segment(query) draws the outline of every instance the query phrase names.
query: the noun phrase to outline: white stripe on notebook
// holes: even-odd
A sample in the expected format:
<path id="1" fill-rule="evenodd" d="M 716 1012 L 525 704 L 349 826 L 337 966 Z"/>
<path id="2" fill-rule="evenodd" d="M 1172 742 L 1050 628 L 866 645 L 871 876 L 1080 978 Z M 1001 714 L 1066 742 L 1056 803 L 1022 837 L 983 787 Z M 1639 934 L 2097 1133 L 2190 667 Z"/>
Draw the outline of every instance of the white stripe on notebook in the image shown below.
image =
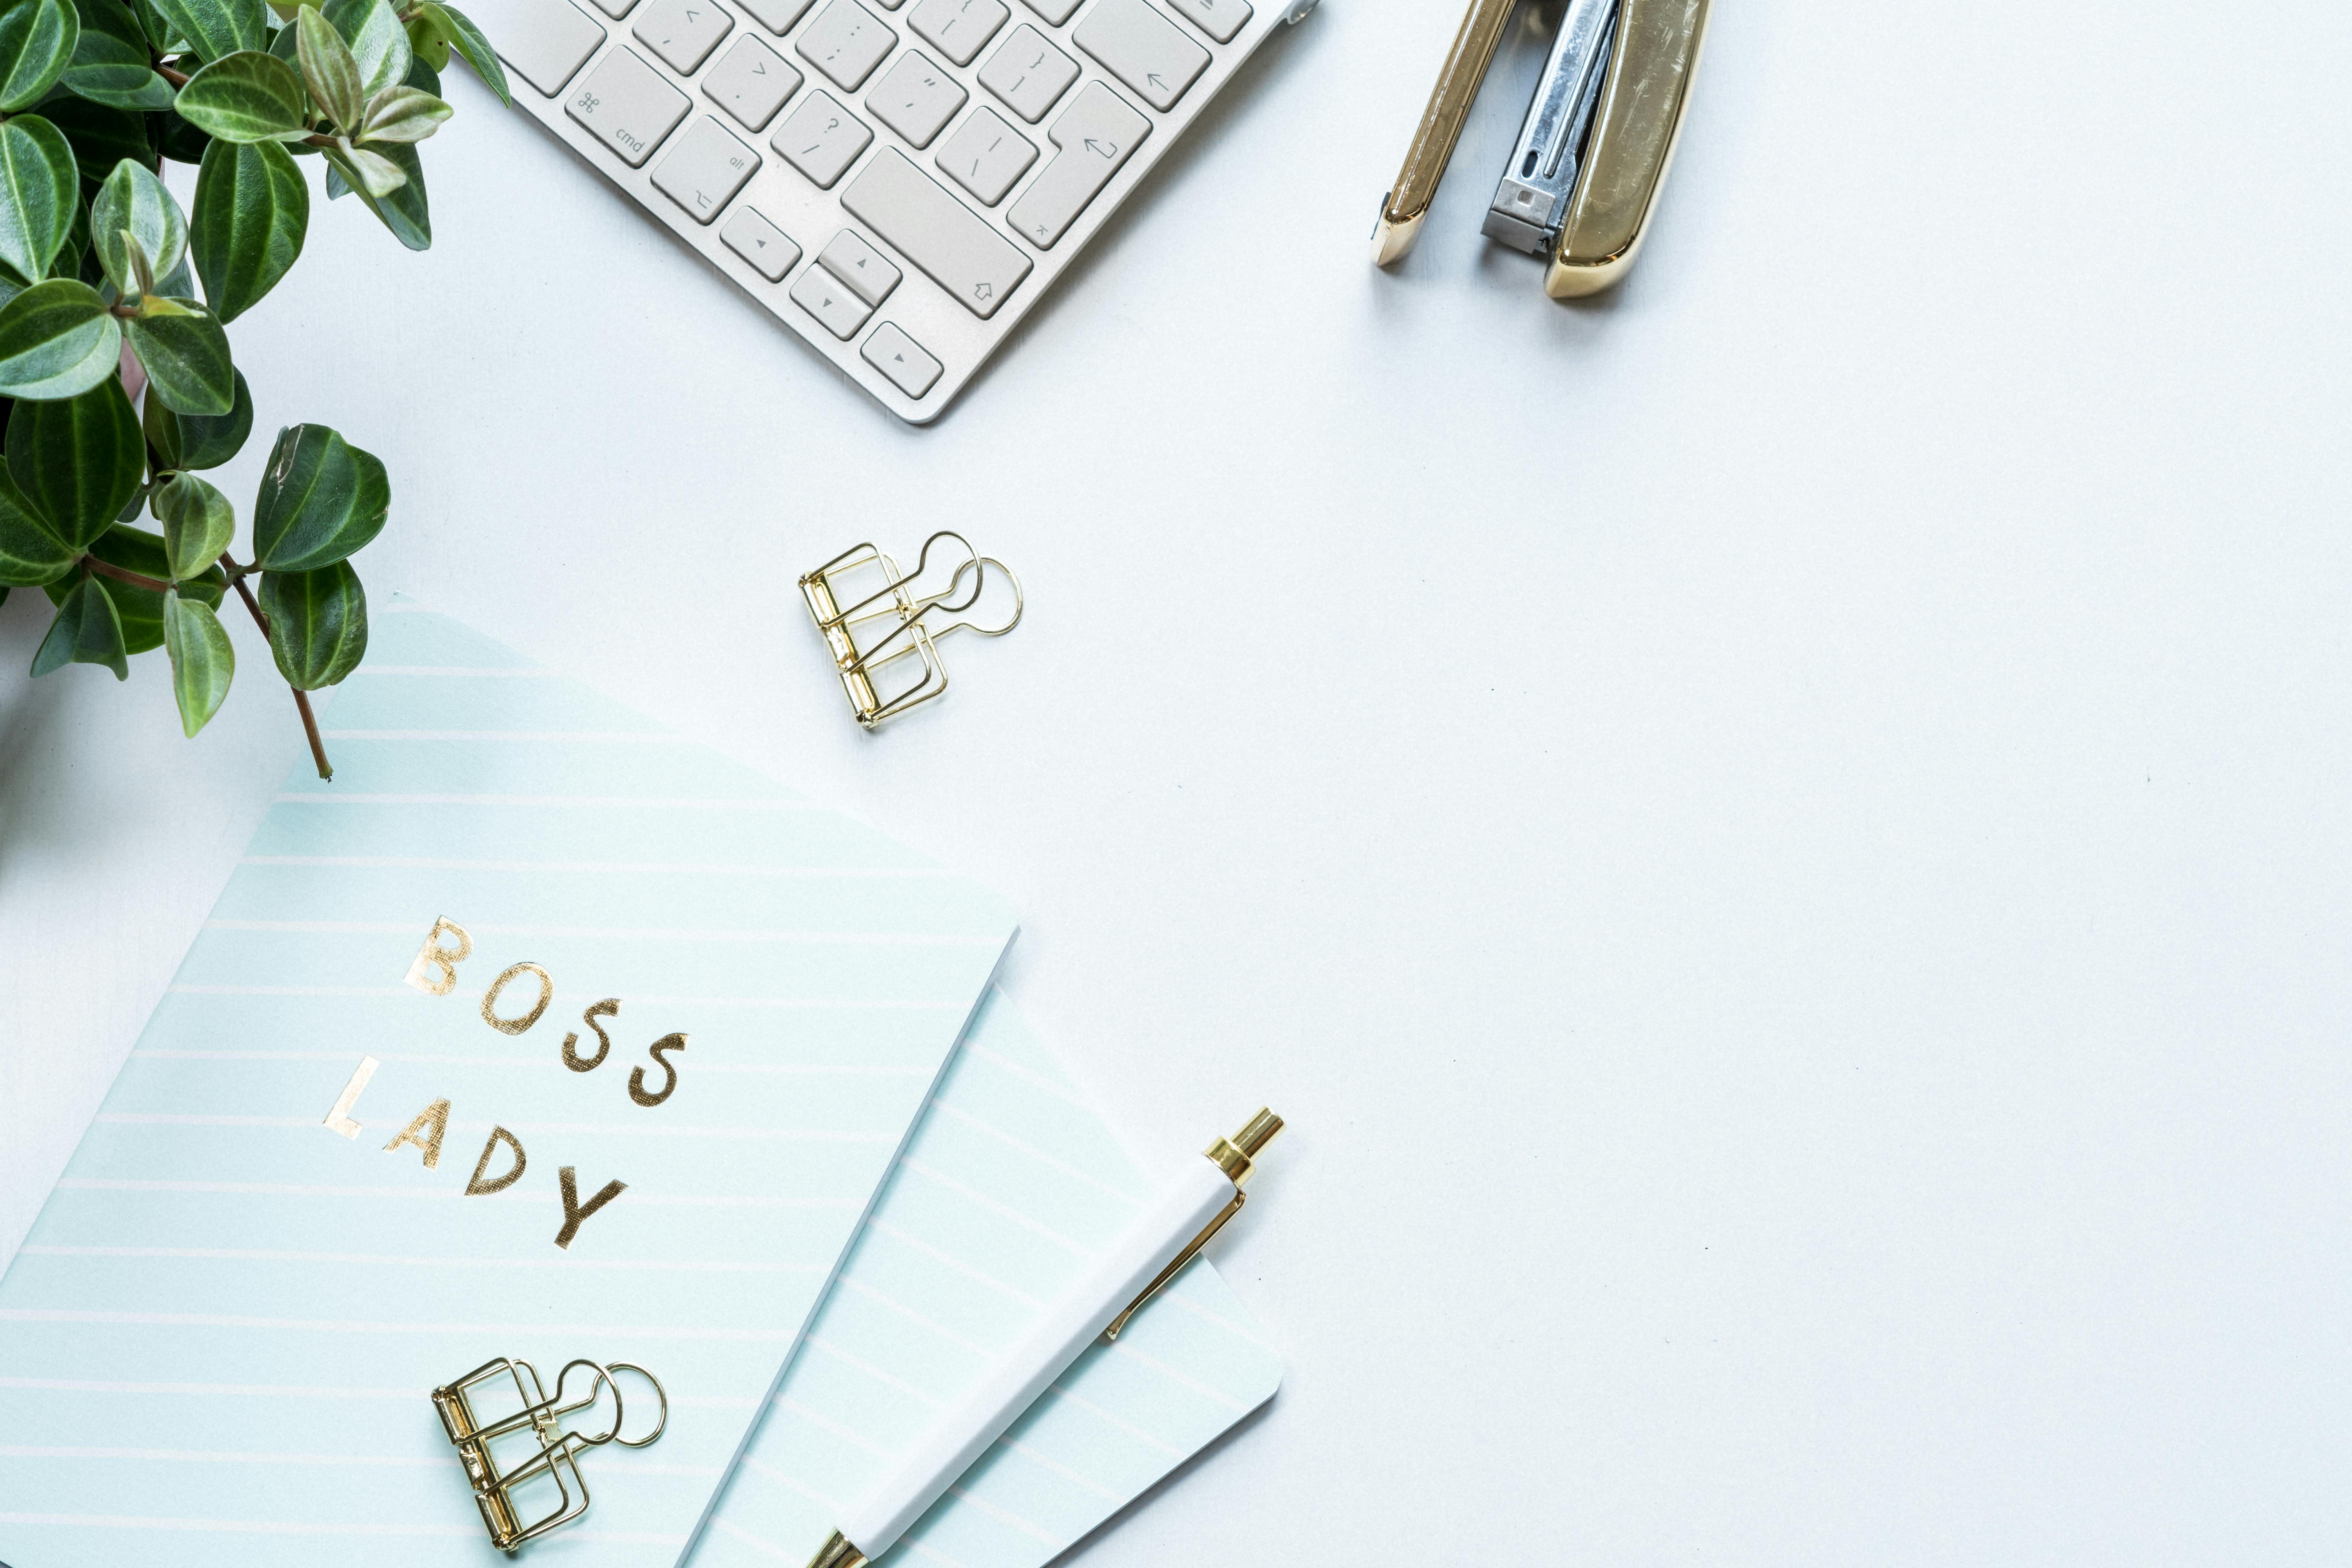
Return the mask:
<path id="1" fill-rule="evenodd" d="M 636 731 L 569 731 L 341 730 L 322 730 L 323 740 L 392 742 L 540 742 L 639 743 L 671 746 L 696 744 L 687 737 L 658 730 Z"/>
<path id="2" fill-rule="evenodd" d="M 280 1319 L 234 1315 L 39 1309 L 0 1309 L 0 1321 L 37 1322 L 88 1322 L 138 1326 L 251 1329 L 292 1332 L 370 1333 L 488 1336 L 621 1335 L 668 1340 L 746 1342 L 789 1342 L 796 1336 L 789 1330 L 682 1328 L 654 1326 L 432 1323 L 373 1322 L 345 1320 Z"/>
<path id="3" fill-rule="evenodd" d="M 494 1269 L 537 1268 L 633 1272 L 677 1272 L 822 1275 L 828 1271 L 812 1265 L 688 1261 L 622 1260 L 564 1258 L 541 1258 L 422 1257 L 245 1249 L 29 1245 L 20 1248 L 20 1255 L 64 1257 L 138 1258 L 362 1265 L 372 1267 L 435 1267 Z"/>
<path id="4" fill-rule="evenodd" d="M 953 1119 L 1018 1151 L 1040 1163 L 1131 1205 L 1140 1207 L 1147 1201 L 1058 1158 L 972 1114 L 947 1102 L 943 1098 L 934 1098 L 929 1103 Z"/>
<path id="5" fill-rule="evenodd" d="M 1087 1412 L 1139 1441 L 1173 1458 L 1182 1458 L 1187 1451 L 1170 1443 L 1160 1436 L 1123 1419 L 1104 1407 L 1056 1383 L 1049 1385 L 1049 1391 L 1059 1398 Z"/>
<path id="6" fill-rule="evenodd" d="M 815 1490 L 790 1474 L 747 1455 L 740 1460 L 743 1467 L 805 1499 L 829 1510 L 839 1510 L 844 1506 L 840 1501 Z M 721 1527 L 750 1540 L 758 1541 L 757 1537 L 722 1521 Z"/>
<path id="7" fill-rule="evenodd" d="M 1042 1310 L 1045 1302 L 923 1241 L 908 1232 L 877 1217 L 870 1217 L 866 1227 L 1016 1301 L 1034 1310 Z"/>
<path id="8" fill-rule="evenodd" d="M 1007 1436 L 997 1439 L 998 1446 L 1097 1496 L 1117 1502 L 1125 1502 L 1126 1497 L 1050 1458 L 1032 1447 Z"/>
<path id="9" fill-rule="evenodd" d="M 392 868 L 500 872 L 543 871 L 622 875 L 664 875 L 866 879 L 946 879 L 956 874 L 938 868 L 816 868 L 748 864 L 456 858 L 427 857 L 252 855 L 240 858 L 239 865 L 360 868 Z M 510 934 L 530 934 L 521 928 L 483 927 L 486 931 L 506 931 Z M 412 928 L 383 926 L 354 929 L 407 930 Z"/>
<path id="10" fill-rule="evenodd" d="M 1139 1350 L 1129 1340 L 1122 1339 L 1109 1343 L 1108 1353 L 1126 1356 L 1160 1373 L 1172 1382 L 1239 1414 L 1253 1407 L 1245 1402 L 1189 1376 L 1176 1368 Z"/>
<path id="11" fill-rule="evenodd" d="M 595 927 L 475 925 L 468 930 L 478 936 L 641 942 L 690 942 L 699 943 L 801 943 L 815 945 L 936 946 L 999 947 L 1001 938 L 949 933 L 871 932 L 867 933 L 834 933 L 790 931 L 599 928 Z M 365 922 L 285 921 L 212 920 L 204 922 L 205 930 L 282 933 L 366 934 L 415 934 L 415 922 Z M 268 863 L 294 863 L 281 857 Z"/>
<path id="12" fill-rule="evenodd" d="M 1084 1100 L 1070 1088 L 967 1040 L 962 1049 L 964 1054 L 982 1061 L 1011 1076 L 1026 1082 L 1083 1110 L 1087 1109 Z"/>
<path id="13" fill-rule="evenodd" d="M 275 804 L 318 805 L 442 805 L 542 807 L 549 806 L 623 807 L 636 806 L 671 810 L 719 810 L 795 811 L 825 809 L 819 802 L 805 798 L 717 798 L 537 795 L 404 793 L 331 793 L 323 791 L 283 793 L 272 797 Z"/>
<path id="14" fill-rule="evenodd" d="M 214 1398 L 226 1396 L 289 1399 L 424 1401 L 430 1395 L 427 1389 L 356 1389 L 286 1385 L 112 1382 L 28 1378 L 0 1378 L 0 1387 L 59 1392 L 149 1396 L 165 1394 Z M 754 1408 L 764 1401 L 729 1396 L 673 1394 L 670 1401 L 674 1409 L 740 1409 Z"/>
<path id="15" fill-rule="evenodd" d="M 992 1359 L 998 1352 L 922 1314 L 854 1278 L 845 1275 L 840 1281 L 842 1285 L 933 1334 L 971 1352 L 986 1361 Z"/>
<path id="16" fill-rule="evenodd" d="M 459 1538 L 480 1541 L 483 1531 L 478 1528 L 350 1523 L 283 1523 L 260 1521 L 129 1516 L 0 1512 L 0 1523 L 89 1528 L 283 1535 Z M 682 1547 L 687 1537 L 572 1527 L 565 1532 L 570 1541 Z"/>
<path id="17" fill-rule="evenodd" d="M 121 1459 L 178 1463 L 256 1463 L 273 1467 L 297 1465 L 446 1469 L 449 1460 L 438 1456 L 425 1457 L 334 1455 L 311 1452 L 269 1453 L 137 1448 L 0 1446 L 0 1458 L 99 1459 Z M 725 1467 L 667 1464 L 639 1460 L 631 1464 L 631 1475 L 667 1475 L 715 1479 L 725 1475 Z"/>
<path id="18" fill-rule="evenodd" d="M 903 1168 L 913 1171 L 929 1180 L 1083 1258 L 1094 1258 L 1094 1251 L 1036 1220 L 965 1184 L 929 1163 L 908 1155 L 901 1160 Z"/>
<path id="19" fill-rule="evenodd" d="M 783 1009 L 820 1011 L 826 1010 L 887 1011 L 910 1010 L 969 1012 L 963 1003 L 867 997 L 805 998 L 655 995 L 630 999 L 646 1005 L 774 1007 Z M 171 994 L 235 996 L 250 995 L 410 997 L 417 994 L 404 987 L 369 987 L 287 986 L 173 984 L 165 989 Z"/>
<path id="20" fill-rule="evenodd" d="M 341 1186 L 320 1184 L 235 1183 L 118 1178 L 63 1178 L 56 1184 L 59 1189 L 253 1194 L 262 1195 L 465 1199 L 462 1189 L 436 1186 Z M 859 1210 L 865 1205 L 845 1200 L 797 1198 L 768 1195 L 695 1195 L 637 1194 L 632 1189 L 632 1203 L 641 1205 L 695 1207 L 748 1207 L 822 1211 Z M 510 1190 L 471 1201 L 535 1201 L 528 1192 Z"/>
<path id="21" fill-rule="evenodd" d="M 783 1409 L 829 1435 L 886 1460 L 895 1461 L 898 1457 L 897 1451 L 884 1446 L 815 1410 L 790 1398 L 778 1398 L 776 1407 Z"/>
<path id="22" fill-rule="evenodd" d="M 989 1501 L 960 1485 L 949 1488 L 950 1493 L 982 1513 L 1058 1550 L 1069 1544 L 1067 1540 L 1046 1530 L 999 1505 Z"/>
<path id="23" fill-rule="evenodd" d="M 931 1078 L 935 1076 L 927 1068 L 850 1064 L 703 1063 L 698 1065 L 698 1073 L 800 1077 Z M 132 1049 L 131 1058 L 163 1060 L 260 1061 L 350 1061 L 351 1051 L 279 1051 Z M 370 1052 L 383 1063 L 553 1068 L 561 1059 L 555 1056 L 504 1057 L 404 1053 L 378 1050 Z"/>
<path id="24" fill-rule="evenodd" d="M 563 672 L 556 668 L 542 667 L 446 667 L 363 663 L 351 673 L 373 676 L 446 676 L 459 678 L 559 678 Z"/>
<path id="25" fill-rule="evenodd" d="M 898 1138 L 886 1132 L 803 1129 L 739 1128 L 638 1124 L 574 1124 L 515 1121 L 505 1125 L 516 1135 L 546 1134 L 615 1137 L 633 1136 L 731 1141 L 785 1142 L 844 1144 L 898 1143 Z M 104 1112 L 93 1120 L 111 1124 L 308 1129 L 320 1125 L 316 1119 L 305 1117 L 270 1117 L 173 1113 Z M 488 1133 L 493 1121 L 453 1119 L 445 1121 L 446 1131 Z M 397 1120 L 360 1120 L 362 1129 L 397 1130 L 406 1124 Z"/>
<path id="26" fill-rule="evenodd" d="M 806 1338 L 806 1343 L 878 1383 L 916 1400 L 937 1408 L 945 1409 L 947 1402 L 904 1381 L 837 1345 L 822 1336 L 812 1332 Z"/>

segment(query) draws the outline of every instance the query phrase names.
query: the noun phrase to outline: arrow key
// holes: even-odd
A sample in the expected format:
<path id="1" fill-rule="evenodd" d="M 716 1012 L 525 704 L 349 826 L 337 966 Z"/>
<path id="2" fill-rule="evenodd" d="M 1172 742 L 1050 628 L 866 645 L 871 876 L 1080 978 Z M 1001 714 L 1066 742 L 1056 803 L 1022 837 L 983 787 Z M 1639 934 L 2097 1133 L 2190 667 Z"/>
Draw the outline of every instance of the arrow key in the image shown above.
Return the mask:
<path id="1" fill-rule="evenodd" d="M 820 252 L 819 262 L 869 305 L 879 305 L 898 284 L 902 275 L 899 269 L 853 230 L 845 228 Z"/>
<path id="2" fill-rule="evenodd" d="M 1051 248 L 1150 132 L 1150 121 L 1098 81 L 1090 81 L 1047 131 L 1057 154 L 1007 212 L 1006 221 L 1015 233 L 1042 249 Z"/>
<path id="3" fill-rule="evenodd" d="M 1206 68 L 1212 58 L 1208 51 L 1144 0 L 1098 0 L 1073 33 L 1074 41 L 1158 110 L 1169 111 Z"/>
<path id="4" fill-rule="evenodd" d="M 865 341 L 860 356 L 878 369 L 910 398 L 920 399 L 937 381 L 944 366 L 894 323 L 885 321 Z"/>
<path id="5" fill-rule="evenodd" d="M 801 248 L 754 208 L 748 205 L 738 210 L 721 232 L 721 240 L 772 283 L 780 281 L 801 257 Z"/>

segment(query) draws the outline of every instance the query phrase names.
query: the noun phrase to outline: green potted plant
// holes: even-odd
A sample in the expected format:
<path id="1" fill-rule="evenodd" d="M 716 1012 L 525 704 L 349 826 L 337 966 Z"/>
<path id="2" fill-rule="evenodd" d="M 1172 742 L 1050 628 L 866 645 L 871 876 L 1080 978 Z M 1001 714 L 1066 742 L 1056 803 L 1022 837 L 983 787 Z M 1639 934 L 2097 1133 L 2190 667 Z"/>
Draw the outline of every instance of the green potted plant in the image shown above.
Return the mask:
<path id="1" fill-rule="evenodd" d="M 0 602 L 13 587 L 42 589 L 57 608 L 32 665 L 36 678 L 74 662 L 104 665 L 126 679 L 130 657 L 164 647 L 185 734 L 194 736 L 219 708 L 234 676 L 234 651 L 216 611 L 232 592 L 261 628 L 295 699 L 321 778 L 332 776 L 307 693 L 341 681 L 362 658 L 368 635 L 364 592 L 349 559 L 383 527 L 391 491 L 383 463 L 322 425 L 282 428 L 259 484 L 243 560 L 233 553 L 236 511 L 201 474 L 235 458 L 251 432 L 254 403 L 224 328 L 267 295 L 301 254 L 311 197 L 300 158 L 318 158 L 330 198 L 353 194 L 410 249 L 430 245 L 430 223 L 417 145 L 451 115 L 437 79 L 454 52 L 507 102 L 505 74 L 484 36 L 460 11 L 430 0 L 328 0 L 323 5 L 258 0 L 0 0 Z M 186 213 L 160 176 L 166 159 L 198 168 Z"/>

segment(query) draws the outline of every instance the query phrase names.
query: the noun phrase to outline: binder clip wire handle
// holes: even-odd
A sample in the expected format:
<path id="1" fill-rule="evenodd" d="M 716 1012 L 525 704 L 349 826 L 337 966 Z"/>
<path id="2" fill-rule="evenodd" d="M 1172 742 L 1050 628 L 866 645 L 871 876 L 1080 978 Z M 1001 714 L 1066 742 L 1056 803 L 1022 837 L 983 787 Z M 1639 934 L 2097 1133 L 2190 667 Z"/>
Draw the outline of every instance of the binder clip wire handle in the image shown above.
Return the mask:
<path id="1" fill-rule="evenodd" d="M 961 629 L 993 638 L 1014 629 L 1025 611 L 1025 597 L 1017 576 L 999 560 L 983 556 L 959 532 L 942 529 L 925 540 L 914 573 L 906 574 L 870 541 L 853 547 L 800 578 L 800 584 L 814 622 L 826 642 L 858 721 L 866 729 L 944 692 L 948 678 L 933 647 L 938 639 Z M 966 618 L 932 626 L 933 613 L 958 616 L 973 608 L 984 593 L 992 568 L 1011 585 L 1014 600 L 1009 618 L 993 627 Z M 929 571 L 929 555 L 941 541 L 952 541 L 964 552 L 940 592 L 921 595 L 914 590 Z M 921 681 L 886 700 L 876 685 L 875 675 L 899 659 L 919 657 L 926 669 Z M 868 566 L 881 569 L 883 586 L 842 607 L 835 584 L 851 573 Z M 878 639 L 860 647 L 856 627 L 884 618 L 898 622 Z"/>
<path id="2" fill-rule="evenodd" d="M 633 1363 L 603 1364 L 583 1358 L 567 1363 L 559 1373 L 556 1394 L 549 1396 L 531 1363 L 502 1356 L 434 1391 L 432 1398 L 450 1442 L 457 1449 L 493 1546 L 511 1555 L 524 1543 L 584 1514 L 592 1500 L 576 1461 L 584 1449 L 614 1443 L 634 1448 L 647 1447 L 666 1431 L 668 1410 L 666 1390 L 651 1373 Z M 635 1372 L 654 1388 L 660 1412 L 651 1432 L 635 1440 L 623 1436 L 626 1408 L 615 1372 Z M 521 1406 L 509 1415 L 486 1422 L 474 1410 L 473 1391 L 502 1379 L 509 1381 Z M 611 1427 L 599 1435 L 562 1427 L 561 1418 L 594 1406 L 608 1389 L 614 1405 Z M 558 1492 L 554 1507 L 528 1521 L 514 1493 L 527 1482 L 551 1480 Z M 594 1374 L 585 1396 L 566 1403 L 563 1396 L 572 1372 L 583 1366 Z M 503 1464 L 493 1446 L 508 1438 L 534 1445 L 520 1463 Z"/>

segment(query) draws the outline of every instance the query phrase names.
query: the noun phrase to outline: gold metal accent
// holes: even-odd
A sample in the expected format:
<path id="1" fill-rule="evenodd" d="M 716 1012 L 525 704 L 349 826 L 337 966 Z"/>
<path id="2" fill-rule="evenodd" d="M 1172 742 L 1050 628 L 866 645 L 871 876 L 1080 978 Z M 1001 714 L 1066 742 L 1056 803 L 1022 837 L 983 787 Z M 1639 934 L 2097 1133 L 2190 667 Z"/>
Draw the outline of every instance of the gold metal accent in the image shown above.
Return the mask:
<path id="1" fill-rule="evenodd" d="M 465 1191 L 465 1195 L 492 1195 L 514 1184 L 524 1174 L 527 1165 L 527 1157 L 523 1147 L 513 1134 L 502 1126 L 494 1125 Z M 488 1166 L 500 1142 L 512 1150 L 513 1163 L 510 1169 L 498 1177 L 485 1180 Z"/>
<path id="2" fill-rule="evenodd" d="M 405 1129 L 383 1146 L 383 1152 L 391 1152 L 404 1144 L 414 1145 L 422 1151 L 424 1166 L 429 1169 L 436 1167 L 451 1110 L 451 1100 L 444 1097 L 436 1100 L 417 1114 Z"/>
<path id="3" fill-rule="evenodd" d="M 926 540 L 914 574 L 904 574 L 895 560 L 869 542 L 854 547 L 798 579 L 805 602 L 831 653 L 857 721 L 867 730 L 944 692 L 949 679 L 934 645 L 955 630 L 970 629 L 984 637 L 1002 636 L 1019 624 L 1024 603 L 1018 578 L 999 561 L 982 556 L 958 532 L 940 530 Z M 983 592 L 991 567 L 1010 582 L 1015 598 L 1011 619 L 992 628 L 961 619 L 934 627 L 927 618 L 935 611 L 953 616 L 972 608 Z M 941 591 L 925 595 L 915 593 L 912 586 L 924 577 L 932 548 L 942 540 L 951 540 L 966 552 Z M 919 659 L 924 674 L 916 683 L 886 698 L 876 679 L 877 673 L 909 656 Z M 844 606 L 841 579 L 869 569 L 880 572 L 882 586 Z M 883 635 L 860 646 L 860 629 L 878 621 L 887 624 Z"/>
<path id="4" fill-rule="evenodd" d="M 609 1181 L 583 1205 L 578 1199 L 574 1167 L 566 1165 L 559 1170 L 559 1184 L 565 1220 L 554 1244 L 566 1251 L 584 1221 L 626 1191 L 626 1184 L 616 1179 Z"/>
<path id="5" fill-rule="evenodd" d="M 381 1063 L 372 1056 L 363 1056 L 329 1113 L 322 1121 L 322 1125 L 346 1138 L 356 1140 L 362 1125 L 350 1115 Z"/>
<path id="6" fill-rule="evenodd" d="M 1412 250 L 1515 6 L 1516 0 L 1471 0 L 1391 191 L 1386 196 L 1373 235 L 1373 263 L 1384 267 L 1402 259 Z"/>
<path id="7" fill-rule="evenodd" d="M 434 995 L 446 995 L 455 986 L 457 978 L 455 965 L 472 954 L 472 940 L 462 927 L 444 917 L 437 917 L 404 978 L 405 984 Z M 455 935 L 459 944 L 455 950 L 439 945 L 444 934 Z M 430 978 L 430 971 L 438 968 L 440 978 Z"/>
<path id="8" fill-rule="evenodd" d="M 524 1542 L 581 1517 L 591 1500 L 576 1459 L 585 1448 L 617 1441 L 624 1447 L 643 1447 L 659 1437 L 666 1428 L 668 1411 L 666 1391 L 649 1373 L 629 1363 L 603 1365 L 583 1359 L 567 1363 L 560 1373 L 556 1396 L 550 1398 L 531 1363 L 501 1356 L 431 1394 L 450 1443 L 457 1448 L 493 1546 L 511 1556 Z M 635 1441 L 620 1436 L 625 1411 L 615 1371 L 634 1371 L 654 1387 L 661 1410 L 653 1432 Z M 613 1426 L 600 1436 L 560 1428 L 560 1418 L 593 1405 L 607 1389 L 614 1399 Z M 476 1408 L 476 1395 L 502 1377 L 510 1380 L 520 1409 L 486 1422 Z M 527 1521 L 514 1494 L 525 1483 L 544 1479 L 554 1483 L 559 1496 L 553 1509 Z M 587 1395 L 568 1404 L 561 1403 L 571 1372 L 583 1366 L 595 1373 Z M 520 1463 L 502 1464 L 496 1448 L 508 1442 L 528 1445 Z"/>
<path id="9" fill-rule="evenodd" d="M 583 1021 L 597 1037 L 599 1044 L 594 1057 L 582 1058 L 575 1051 L 579 1037 L 576 1031 L 566 1034 L 562 1048 L 562 1058 L 566 1068 L 576 1072 L 591 1071 L 604 1061 L 611 1047 L 611 1037 L 597 1019 L 617 1016 L 622 1005 L 620 998 L 606 998 L 591 1005 L 583 1014 Z"/>
<path id="10" fill-rule="evenodd" d="M 1616 41 L 1585 155 L 1546 278 L 1546 292 L 1555 298 L 1581 297 L 1607 289 L 1626 275 L 1644 240 L 1678 140 L 1710 13 L 1710 0 L 1621 0 Z"/>
<path id="11" fill-rule="evenodd" d="M 835 1531 L 810 1562 L 806 1568 L 864 1568 L 868 1560 L 863 1552 L 846 1540 L 840 1531 Z"/>
<path id="12" fill-rule="evenodd" d="M 1254 1159 L 1281 1131 L 1285 1122 L 1268 1108 L 1262 1108 L 1233 1138 L 1216 1138 L 1204 1152 L 1235 1184 L 1234 1197 L 1176 1256 L 1105 1329 L 1105 1341 L 1115 1341 L 1129 1321 L 1151 1297 L 1170 1282 L 1242 1208 L 1247 1196 L 1241 1187 L 1254 1172 Z"/>
<path id="13" fill-rule="evenodd" d="M 540 1020 L 551 1000 L 554 991 L 552 980 L 546 969 L 535 963 L 524 962 L 511 965 L 499 975 L 484 996 L 480 1007 L 480 1015 L 484 1022 L 503 1034 L 519 1036 L 528 1031 Z M 535 975 L 541 984 L 538 999 L 527 1014 L 512 1019 L 500 1017 L 496 1011 L 496 1005 L 505 985 L 517 975 L 525 973 Z"/>

